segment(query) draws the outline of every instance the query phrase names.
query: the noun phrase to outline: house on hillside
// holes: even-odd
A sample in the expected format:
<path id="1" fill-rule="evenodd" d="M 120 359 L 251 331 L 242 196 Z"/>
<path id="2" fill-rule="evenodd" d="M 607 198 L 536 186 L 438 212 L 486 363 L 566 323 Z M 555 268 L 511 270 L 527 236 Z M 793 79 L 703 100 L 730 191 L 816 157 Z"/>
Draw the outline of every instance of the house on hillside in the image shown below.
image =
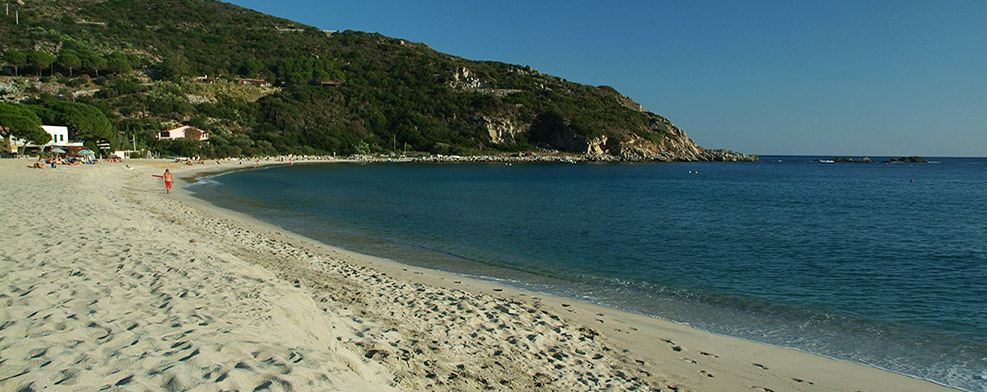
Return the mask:
<path id="1" fill-rule="evenodd" d="M 239 78 L 238 84 L 246 86 L 271 87 L 272 87 L 272 83 L 269 82 L 263 79 Z"/>
<path id="2" fill-rule="evenodd" d="M 329 79 L 331 80 L 325 80 L 317 82 L 316 84 L 323 86 L 328 86 L 337 87 L 342 85 L 342 82 Z"/>
<path id="3" fill-rule="evenodd" d="M 161 140 L 188 139 L 198 141 L 208 140 L 208 133 L 192 126 L 184 125 L 186 126 L 182 126 L 157 132 L 157 139 Z"/>

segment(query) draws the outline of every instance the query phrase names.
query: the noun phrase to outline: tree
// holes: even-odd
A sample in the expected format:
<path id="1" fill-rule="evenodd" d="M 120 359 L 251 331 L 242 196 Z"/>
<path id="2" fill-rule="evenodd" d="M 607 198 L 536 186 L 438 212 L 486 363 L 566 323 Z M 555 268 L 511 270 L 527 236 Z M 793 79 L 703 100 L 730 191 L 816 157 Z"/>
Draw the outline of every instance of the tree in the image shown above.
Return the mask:
<path id="1" fill-rule="evenodd" d="M 323 83 L 332 81 L 331 77 L 330 77 L 329 73 L 323 70 L 315 70 L 314 73 L 313 78 L 314 82 L 319 83 Z"/>
<path id="2" fill-rule="evenodd" d="M 164 58 L 161 63 L 157 64 L 155 67 L 156 75 L 157 79 L 172 80 L 178 80 L 181 76 L 190 74 L 190 66 L 188 60 L 181 56 L 170 56 Z"/>
<path id="3" fill-rule="evenodd" d="M 14 50 L 7 50 L 4 54 L 4 61 L 12 65 L 15 75 L 18 76 L 18 68 L 23 65 L 27 63 L 27 53 Z"/>
<path id="4" fill-rule="evenodd" d="M 69 73 L 69 77 L 73 77 L 73 69 L 78 67 L 82 65 L 82 61 L 77 55 L 76 51 L 69 49 L 63 49 L 59 54 L 57 62 L 60 67 L 68 69 Z"/>
<path id="5" fill-rule="evenodd" d="M 32 111 L 22 104 L 0 102 L 0 133 L 7 141 L 9 145 L 12 138 L 24 139 L 33 144 L 42 145 L 51 140 L 51 136 L 41 128 L 42 123 L 39 117 Z"/>
<path id="6" fill-rule="evenodd" d="M 94 72 L 95 76 L 99 78 L 99 70 L 106 67 L 107 63 L 106 59 L 101 56 L 96 52 L 88 49 L 78 51 L 78 55 L 81 61 L 82 66 Z"/>
<path id="7" fill-rule="evenodd" d="M 59 100 L 52 97 L 47 96 L 41 98 L 41 107 L 36 112 L 48 122 L 63 124 L 69 127 L 74 132 L 73 139 L 98 140 L 111 140 L 114 135 L 112 125 L 100 109 L 90 105 L 82 103 Z"/>
<path id="8" fill-rule="evenodd" d="M 40 51 L 32 51 L 27 54 L 27 59 L 30 64 L 36 68 L 37 76 L 41 76 L 41 70 L 45 68 L 49 68 L 55 60 L 55 56 L 46 52 Z"/>
<path id="9" fill-rule="evenodd" d="M 132 69 L 131 65 L 128 59 L 127 55 L 121 52 L 113 52 L 108 58 L 106 62 L 106 67 L 110 72 L 119 73 L 125 73 L 131 71 Z"/>
<path id="10" fill-rule="evenodd" d="M 353 150 L 358 154 L 363 155 L 367 155 L 371 153 L 371 146 L 365 141 L 361 140 L 361 141 L 357 143 L 353 146 Z"/>
<path id="11" fill-rule="evenodd" d="M 247 77 L 256 77 L 260 71 L 264 69 L 264 66 L 261 62 L 254 59 L 248 59 L 243 62 L 240 70 L 241 74 Z"/>
<path id="12" fill-rule="evenodd" d="M 111 124 L 102 111 L 95 107 L 86 104 L 61 101 L 66 103 L 62 107 L 66 109 L 63 115 L 64 123 L 74 130 L 76 138 L 94 140 L 110 140 L 113 136 L 113 129 Z"/>

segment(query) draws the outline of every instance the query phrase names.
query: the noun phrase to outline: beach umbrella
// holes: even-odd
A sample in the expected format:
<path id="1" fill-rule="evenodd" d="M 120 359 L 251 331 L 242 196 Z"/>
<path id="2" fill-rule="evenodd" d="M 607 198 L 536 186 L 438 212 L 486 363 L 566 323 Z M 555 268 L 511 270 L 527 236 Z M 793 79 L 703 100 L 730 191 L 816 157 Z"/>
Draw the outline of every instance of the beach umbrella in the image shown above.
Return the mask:
<path id="1" fill-rule="evenodd" d="M 56 147 L 51 149 L 50 152 L 61 154 L 66 152 L 65 150 Z"/>
<path id="2" fill-rule="evenodd" d="M 92 151 L 87 149 L 85 150 L 81 150 L 76 154 L 85 155 L 94 155 L 96 154 Z"/>

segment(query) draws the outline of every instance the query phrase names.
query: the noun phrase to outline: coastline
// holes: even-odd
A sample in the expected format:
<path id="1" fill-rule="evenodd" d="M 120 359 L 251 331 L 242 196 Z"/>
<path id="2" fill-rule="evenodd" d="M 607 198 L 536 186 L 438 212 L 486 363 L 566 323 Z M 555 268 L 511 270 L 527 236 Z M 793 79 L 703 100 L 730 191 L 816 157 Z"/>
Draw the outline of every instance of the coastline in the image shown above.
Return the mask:
<path id="1" fill-rule="evenodd" d="M 185 389 L 219 387 L 253 388 L 266 382 L 271 388 L 324 389 L 478 390 L 489 387 L 498 390 L 747 390 L 778 391 L 953 390 L 936 384 L 869 367 L 797 351 L 704 332 L 686 326 L 577 301 L 535 293 L 350 252 L 326 245 L 236 212 L 224 210 L 189 195 L 183 184 L 192 176 L 238 169 L 230 164 L 186 166 L 163 160 L 124 161 L 136 170 L 126 170 L 123 163 L 37 171 L 24 168 L 25 160 L 2 160 L 0 166 L 4 203 L 21 208 L 3 225 L 4 238 L 0 251 L 7 271 L 3 284 L 8 294 L 2 319 L 15 321 L 1 329 L 0 352 L 7 361 L 0 377 L 0 389 L 43 388 L 68 370 L 54 354 L 66 354 L 104 373 L 101 377 L 69 377 L 81 386 L 142 384 L 150 388 L 181 384 Z M 114 273 L 130 266 L 124 262 L 104 276 L 89 276 L 95 305 L 72 305 L 99 309 L 104 298 L 114 298 L 115 286 L 150 287 L 145 295 L 131 300 L 164 308 L 132 310 L 134 320 L 122 321 L 118 315 L 89 312 L 93 327 L 45 309 L 58 309 L 68 296 L 42 294 L 38 284 L 55 293 L 77 288 L 57 287 L 60 279 L 74 279 L 68 272 L 104 268 L 101 262 L 134 256 L 127 263 L 165 263 L 187 285 L 216 288 L 212 294 L 182 295 L 185 285 L 157 289 L 143 277 Z M 80 215 L 97 209 L 112 217 L 95 216 L 83 240 L 60 242 L 49 233 L 63 226 L 64 221 L 42 213 L 53 204 Z M 153 319 L 163 313 L 184 325 L 207 316 L 213 321 L 197 327 L 160 331 Z M 90 201 L 54 192 L 36 180 L 43 175 L 66 184 L 61 192 L 99 192 Z M 126 358 L 111 358 L 122 352 L 155 360 L 144 371 L 127 375 Z M 179 180 L 172 195 L 165 195 L 155 175 L 169 167 Z M 107 345 L 123 338 L 151 341 L 107 352 Z M 95 333 L 97 342 L 71 346 L 79 334 Z M 230 354 L 234 342 L 249 342 L 255 349 Z M 110 302 L 108 312 L 142 305 Z M 170 346 L 176 353 L 161 357 L 147 353 Z M 174 342 L 163 338 L 175 333 L 190 338 Z M 46 250 L 61 261 L 60 270 L 54 268 Z M 211 281 L 211 273 L 229 277 L 227 281 Z M 95 257 L 83 256 L 96 246 Z M 231 374 L 221 380 L 211 374 Z"/>

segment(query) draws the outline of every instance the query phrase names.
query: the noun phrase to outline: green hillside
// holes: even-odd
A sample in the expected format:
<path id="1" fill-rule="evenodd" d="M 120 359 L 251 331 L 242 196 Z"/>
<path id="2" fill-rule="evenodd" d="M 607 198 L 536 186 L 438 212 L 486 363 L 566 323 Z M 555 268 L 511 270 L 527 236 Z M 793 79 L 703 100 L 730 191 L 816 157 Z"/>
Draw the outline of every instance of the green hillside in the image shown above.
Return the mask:
<path id="1" fill-rule="evenodd" d="M 462 155 L 549 149 L 575 153 L 607 154 L 628 159 L 693 160 L 724 159 L 724 153 L 699 148 L 667 120 L 649 112 L 611 88 L 577 84 L 518 65 L 467 60 L 432 50 L 428 45 L 356 31 L 326 31 L 213 0 L 50 0 L 9 4 L 10 14 L 0 14 L 0 36 L 4 36 L 0 100 L 37 106 L 53 100 L 67 100 L 99 108 L 113 126 L 107 137 L 115 146 L 134 139 L 149 148 L 177 154 L 198 153 L 213 156 L 280 154 L 384 153 L 408 151 Z M 154 138 L 155 131 L 187 123 L 211 133 L 209 142 L 158 142 Z"/>

